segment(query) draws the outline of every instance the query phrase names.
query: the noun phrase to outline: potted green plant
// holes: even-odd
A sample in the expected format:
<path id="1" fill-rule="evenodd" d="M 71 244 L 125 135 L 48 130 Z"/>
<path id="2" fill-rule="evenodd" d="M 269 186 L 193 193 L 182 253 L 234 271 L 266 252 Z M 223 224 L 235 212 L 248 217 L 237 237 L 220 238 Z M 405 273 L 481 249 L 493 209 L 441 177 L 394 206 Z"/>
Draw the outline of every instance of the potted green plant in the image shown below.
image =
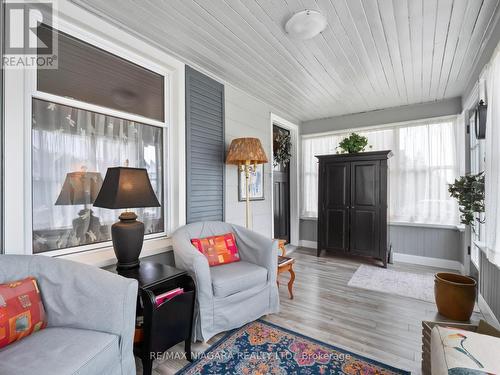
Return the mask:
<path id="1" fill-rule="evenodd" d="M 360 135 L 356 133 L 351 133 L 349 136 L 342 139 L 337 148 L 337 153 L 356 153 L 363 152 L 367 146 L 370 148 L 373 146 L 368 146 L 368 141 L 367 137 Z"/>
<path id="2" fill-rule="evenodd" d="M 273 164 L 276 168 L 276 166 L 280 165 L 284 167 L 289 163 L 292 155 L 291 150 L 292 145 L 291 142 L 291 137 L 289 133 L 279 132 L 277 136 L 276 136 L 274 140 L 273 153 Z"/>
<path id="3" fill-rule="evenodd" d="M 453 273 L 437 273 L 435 276 L 435 299 L 438 311 L 442 315 L 450 319 L 462 321 L 468 321 L 474 308 L 477 291 L 477 283 L 473 278 Z M 479 217 L 478 219 L 475 214 L 484 212 L 484 172 L 476 174 L 471 174 L 462 176 L 456 179 L 453 184 L 449 184 L 448 189 L 451 197 L 457 199 L 459 205 L 460 215 L 460 222 L 466 225 L 470 225 L 473 231 L 477 222 L 481 223 L 484 221 Z"/>
<path id="4" fill-rule="evenodd" d="M 485 194 L 484 190 L 485 184 L 485 180 L 484 171 L 477 174 L 470 174 L 462 176 L 456 179 L 453 184 L 449 184 L 448 189 L 450 196 L 454 198 L 458 201 L 460 214 L 460 220 L 461 224 L 470 225 L 474 231 L 476 222 L 482 223 L 483 221 L 480 217 L 476 219 L 475 214 L 478 213 L 483 213 L 485 209 L 484 202 Z"/>

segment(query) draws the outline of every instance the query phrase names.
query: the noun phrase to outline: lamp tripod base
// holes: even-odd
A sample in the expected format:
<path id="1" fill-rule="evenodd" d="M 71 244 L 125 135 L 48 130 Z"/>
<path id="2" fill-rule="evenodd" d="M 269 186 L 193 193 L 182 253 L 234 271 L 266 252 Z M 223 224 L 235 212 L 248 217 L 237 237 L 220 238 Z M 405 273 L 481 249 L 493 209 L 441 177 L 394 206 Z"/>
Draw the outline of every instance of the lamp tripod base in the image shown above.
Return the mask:
<path id="1" fill-rule="evenodd" d="M 113 224 L 111 229 L 113 246 L 117 261 L 117 269 L 129 269 L 139 267 L 140 262 L 139 257 L 142 249 L 144 237 L 144 224 L 137 220 L 137 215 L 133 212 L 124 212 L 119 217 L 120 221 Z"/>

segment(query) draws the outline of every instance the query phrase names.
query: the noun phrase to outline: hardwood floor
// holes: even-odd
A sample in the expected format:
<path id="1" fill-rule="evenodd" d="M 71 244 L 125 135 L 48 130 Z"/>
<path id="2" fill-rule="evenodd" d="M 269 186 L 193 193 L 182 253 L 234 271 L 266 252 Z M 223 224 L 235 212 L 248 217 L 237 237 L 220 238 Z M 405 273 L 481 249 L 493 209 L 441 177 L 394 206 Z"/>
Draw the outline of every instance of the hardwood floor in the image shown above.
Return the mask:
<path id="1" fill-rule="evenodd" d="M 421 320 L 444 320 L 437 315 L 435 304 L 410 298 L 351 287 L 347 285 L 353 274 L 361 264 L 372 264 L 370 260 L 344 258 L 325 254 L 317 258 L 313 249 L 299 248 L 292 255 L 296 260 L 295 269 L 294 300 L 289 300 L 286 285 L 286 273 L 280 276 L 281 283 L 280 292 L 281 306 L 279 314 L 265 316 L 266 320 L 325 342 L 412 372 L 416 374 L 420 374 L 421 338 Z M 155 362 L 155 374 L 173 374 L 187 364 L 185 360 L 168 358 L 163 361 Z M 434 273 L 443 269 L 400 263 L 388 266 L 392 269 L 418 273 Z M 194 351 L 203 351 L 220 338 L 222 334 L 212 339 L 207 343 L 198 343 L 193 346 Z M 181 345 L 170 349 L 170 353 L 183 350 Z M 473 320 L 477 320 L 483 316 L 479 313 L 474 313 Z"/>

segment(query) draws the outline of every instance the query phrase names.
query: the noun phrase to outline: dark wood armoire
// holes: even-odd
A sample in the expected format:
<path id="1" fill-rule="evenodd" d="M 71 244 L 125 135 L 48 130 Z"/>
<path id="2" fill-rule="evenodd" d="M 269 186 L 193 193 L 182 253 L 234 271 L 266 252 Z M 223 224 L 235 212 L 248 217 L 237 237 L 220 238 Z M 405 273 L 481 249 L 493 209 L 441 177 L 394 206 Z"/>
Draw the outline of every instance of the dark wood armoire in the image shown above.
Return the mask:
<path id="1" fill-rule="evenodd" d="M 320 256 L 322 250 L 326 250 L 349 255 L 369 256 L 380 260 L 387 266 L 389 246 L 387 213 L 388 209 L 388 160 L 392 154 L 391 150 L 350 154 L 341 154 L 317 156 L 319 160 L 318 209 L 318 230 L 317 255 Z"/>

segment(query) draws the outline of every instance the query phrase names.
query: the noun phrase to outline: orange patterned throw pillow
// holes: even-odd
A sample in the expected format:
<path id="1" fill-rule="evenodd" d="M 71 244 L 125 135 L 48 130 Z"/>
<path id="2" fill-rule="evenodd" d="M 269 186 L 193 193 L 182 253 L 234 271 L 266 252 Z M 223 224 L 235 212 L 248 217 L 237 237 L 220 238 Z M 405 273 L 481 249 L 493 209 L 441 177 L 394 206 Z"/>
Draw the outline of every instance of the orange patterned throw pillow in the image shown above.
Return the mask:
<path id="1" fill-rule="evenodd" d="M 191 242 L 199 251 L 207 257 L 210 266 L 226 264 L 239 261 L 240 259 L 234 236 L 231 232 L 226 234 L 199 239 L 192 239 Z"/>
<path id="2" fill-rule="evenodd" d="M 31 277 L 22 280 L 0 285 L 0 349 L 13 342 L 21 339 L 41 329 L 45 328 L 47 324 L 45 311 L 41 299 L 39 290 L 36 279 Z"/>

